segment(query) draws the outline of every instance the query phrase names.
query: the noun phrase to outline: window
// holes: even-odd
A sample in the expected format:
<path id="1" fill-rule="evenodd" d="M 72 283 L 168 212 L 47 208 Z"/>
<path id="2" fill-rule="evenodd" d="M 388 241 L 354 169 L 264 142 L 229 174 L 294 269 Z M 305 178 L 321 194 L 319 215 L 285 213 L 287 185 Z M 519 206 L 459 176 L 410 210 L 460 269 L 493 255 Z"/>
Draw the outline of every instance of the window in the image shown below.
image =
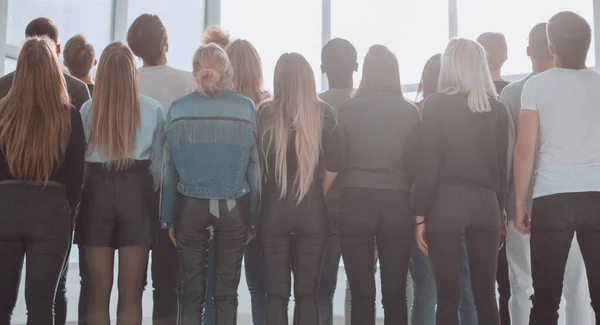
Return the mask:
<path id="1" fill-rule="evenodd" d="M 423 68 L 428 58 L 435 54 L 443 51 L 448 41 L 448 0 L 405 0 L 401 1 L 373 0 L 367 4 L 364 0 L 332 0 L 331 38 L 339 37 L 347 39 L 354 44 L 357 49 L 359 60 L 359 69 L 370 46 L 380 44 L 387 46 L 395 53 L 399 61 L 401 83 L 406 84 L 414 84 L 419 82 Z M 361 69 L 355 76 L 355 86 L 358 86 L 361 76 Z"/>
<path id="2" fill-rule="evenodd" d="M 281 54 L 288 52 L 298 52 L 306 58 L 313 68 L 316 80 L 317 90 L 321 90 L 320 54 L 322 42 L 322 0 L 283 1 L 279 0 L 221 0 L 221 24 L 225 30 L 229 31 L 233 39 L 238 38 L 245 38 L 254 45 L 261 56 L 263 66 L 265 85 L 266 89 L 273 90 L 273 78 L 275 65 Z"/>
<path id="3" fill-rule="evenodd" d="M 16 70 L 17 60 L 12 58 L 6 57 L 4 59 L 4 74 L 8 74 L 15 71 Z"/>
<path id="4" fill-rule="evenodd" d="M 8 0 L 8 12 L 7 43 L 16 46 L 21 46 L 25 38 L 25 28 L 30 21 L 38 17 L 49 17 L 56 23 L 59 30 L 59 40 L 64 45 L 70 37 L 80 33 L 85 35 L 90 43 L 94 45 L 98 56 L 111 39 L 112 0 L 88 0 L 84 1 L 78 0 Z M 7 65 L 5 72 L 9 71 Z"/>
<path id="5" fill-rule="evenodd" d="M 548 21 L 550 17 L 558 12 L 566 10 L 573 11 L 581 15 L 593 26 L 593 0 L 572 0 L 568 1 L 560 0 L 529 1 L 515 0 L 504 0 L 500 2 L 496 0 L 458 0 L 458 30 L 459 36 L 474 39 L 480 34 L 486 32 L 500 32 L 505 35 L 508 45 L 508 59 L 503 70 L 504 75 L 528 73 L 531 69 L 531 63 L 526 54 L 526 49 L 528 42 L 528 34 L 532 27 L 539 23 Z M 595 66 L 595 50 L 592 38 L 592 45 L 588 57 L 588 66 Z"/>
<path id="6" fill-rule="evenodd" d="M 157 14 L 163 21 L 166 26 L 169 38 L 169 51 L 167 55 L 169 65 L 184 70 L 191 71 L 193 58 L 195 52 L 201 43 L 205 23 L 205 1 L 199 0 L 178 0 L 175 6 L 172 1 L 158 0 L 128 0 L 127 22 L 128 26 L 138 17 L 145 13 Z M 138 64 L 141 65 L 141 59 Z"/>

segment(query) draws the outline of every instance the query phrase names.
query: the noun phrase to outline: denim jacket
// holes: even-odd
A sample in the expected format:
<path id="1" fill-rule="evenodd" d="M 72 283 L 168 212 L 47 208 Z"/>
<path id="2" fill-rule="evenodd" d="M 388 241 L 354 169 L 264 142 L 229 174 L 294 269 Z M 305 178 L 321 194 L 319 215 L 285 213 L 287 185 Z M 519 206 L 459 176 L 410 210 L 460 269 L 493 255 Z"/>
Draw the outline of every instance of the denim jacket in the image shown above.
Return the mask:
<path id="1" fill-rule="evenodd" d="M 209 199 L 236 199 L 250 193 L 250 225 L 254 230 L 257 221 L 259 198 L 260 168 L 256 144 L 256 120 L 254 104 L 251 100 L 230 89 L 226 89 L 216 95 L 208 96 L 196 91 L 175 101 L 169 110 L 166 119 L 166 146 L 167 150 L 164 169 L 163 192 L 161 203 L 161 228 L 173 228 L 177 193 L 191 197 Z"/>

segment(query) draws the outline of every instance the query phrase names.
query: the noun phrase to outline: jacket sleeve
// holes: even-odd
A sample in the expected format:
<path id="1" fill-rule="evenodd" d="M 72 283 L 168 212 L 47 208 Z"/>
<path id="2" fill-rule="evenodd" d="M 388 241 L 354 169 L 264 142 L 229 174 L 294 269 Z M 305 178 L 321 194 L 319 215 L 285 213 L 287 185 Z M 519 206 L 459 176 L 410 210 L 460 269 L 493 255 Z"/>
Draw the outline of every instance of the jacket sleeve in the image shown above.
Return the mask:
<path id="1" fill-rule="evenodd" d="M 260 193 L 261 173 L 261 169 L 258 151 L 258 145 L 257 147 L 258 139 L 257 135 L 258 133 L 255 109 L 252 107 L 251 118 L 252 129 L 254 134 L 248 167 L 246 173 L 247 180 L 251 190 L 250 197 L 250 232 L 256 232 L 258 223 L 258 218 L 260 206 Z"/>
<path id="2" fill-rule="evenodd" d="M 161 185 L 163 162 L 164 151 L 165 135 L 165 125 L 164 114 L 160 108 L 158 108 L 157 113 L 157 124 L 153 133 L 152 148 L 150 159 L 151 160 L 150 171 L 153 177 L 154 183 L 154 190 L 157 191 Z"/>
<path id="3" fill-rule="evenodd" d="M 164 144 L 164 155 L 163 178 L 161 196 L 161 228 L 174 228 L 174 216 L 176 209 L 177 189 L 177 185 L 179 182 L 179 177 L 174 164 L 171 151 L 169 147 L 168 134 L 171 125 L 169 116 L 167 116 L 166 134 Z"/>

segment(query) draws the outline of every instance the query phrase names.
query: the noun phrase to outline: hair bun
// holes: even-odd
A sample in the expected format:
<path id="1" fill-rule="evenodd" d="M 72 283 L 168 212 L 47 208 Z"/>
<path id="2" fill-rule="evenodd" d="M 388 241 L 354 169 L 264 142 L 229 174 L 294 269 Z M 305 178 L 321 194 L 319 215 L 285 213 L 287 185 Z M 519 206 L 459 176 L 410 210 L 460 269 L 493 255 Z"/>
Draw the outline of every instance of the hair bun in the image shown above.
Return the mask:
<path id="1" fill-rule="evenodd" d="M 219 73 L 215 69 L 209 68 L 204 68 L 197 72 L 196 80 L 200 89 L 205 93 L 216 93 L 222 90 L 219 83 L 221 77 Z"/>

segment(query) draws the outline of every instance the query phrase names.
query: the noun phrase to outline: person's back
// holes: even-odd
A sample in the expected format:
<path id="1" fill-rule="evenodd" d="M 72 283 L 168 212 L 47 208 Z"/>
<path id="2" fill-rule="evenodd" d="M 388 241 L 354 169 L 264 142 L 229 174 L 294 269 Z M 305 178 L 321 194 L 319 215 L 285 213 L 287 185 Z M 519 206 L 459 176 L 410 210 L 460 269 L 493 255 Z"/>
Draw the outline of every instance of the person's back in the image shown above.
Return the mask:
<path id="1" fill-rule="evenodd" d="M 186 71 L 174 68 L 168 65 L 153 66 L 143 67 L 138 69 L 139 77 L 139 88 L 141 93 L 150 97 L 160 102 L 164 112 L 168 111 L 173 101 L 186 95 L 192 92 L 196 89 L 196 82 L 191 72 Z"/>

